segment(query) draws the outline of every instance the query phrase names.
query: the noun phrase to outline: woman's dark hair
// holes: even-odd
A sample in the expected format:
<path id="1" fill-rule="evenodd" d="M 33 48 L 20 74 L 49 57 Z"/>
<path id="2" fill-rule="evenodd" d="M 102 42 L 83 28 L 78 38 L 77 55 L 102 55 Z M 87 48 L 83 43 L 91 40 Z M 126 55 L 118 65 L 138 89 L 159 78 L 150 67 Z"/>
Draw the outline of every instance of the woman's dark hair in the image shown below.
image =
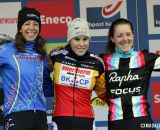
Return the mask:
<path id="1" fill-rule="evenodd" d="M 46 43 L 44 39 L 40 36 L 39 35 L 36 39 L 37 43 L 35 46 L 35 50 L 42 56 L 40 57 L 42 61 L 42 58 L 43 60 L 46 55 L 47 54 L 45 48 L 44 47 Z M 23 36 L 22 37 L 22 33 L 18 32 L 17 33 L 15 37 L 16 48 L 17 48 L 19 52 L 24 53 L 25 51 L 25 42 L 26 42 Z"/>
<path id="2" fill-rule="evenodd" d="M 131 22 L 129 20 L 122 18 L 120 18 L 116 20 L 111 24 L 108 34 L 108 40 L 106 49 L 106 53 L 105 54 L 109 55 L 113 53 L 115 50 L 115 43 L 112 42 L 111 38 L 114 37 L 115 29 L 117 25 L 128 24 L 131 28 L 132 32 L 135 32 L 133 30 L 133 26 Z"/>

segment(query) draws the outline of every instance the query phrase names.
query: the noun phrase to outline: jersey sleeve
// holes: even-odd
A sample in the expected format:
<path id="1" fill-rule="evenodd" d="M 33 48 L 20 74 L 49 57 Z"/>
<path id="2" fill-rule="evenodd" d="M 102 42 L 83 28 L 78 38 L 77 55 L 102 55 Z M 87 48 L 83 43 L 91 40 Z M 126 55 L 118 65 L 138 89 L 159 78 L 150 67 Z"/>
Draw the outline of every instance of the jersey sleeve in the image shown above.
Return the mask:
<path id="1" fill-rule="evenodd" d="M 99 98 L 106 102 L 106 97 L 107 99 L 106 95 L 107 97 L 106 92 L 106 88 L 105 75 L 105 71 L 104 74 L 103 72 L 99 78 L 97 78 L 95 86 L 95 89 L 94 89 L 96 93 Z"/>
<path id="2" fill-rule="evenodd" d="M 143 51 L 145 56 L 146 64 L 149 68 L 150 69 L 152 70 L 150 71 L 160 71 L 160 55 L 158 55 L 154 53 L 150 53 L 146 50 Z"/>
<path id="3" fill-rule="evenodd" d="M 52 64 L 53 67 L 56 60 L 55 57 L 61 53 L 61 50 L 52 50 L 49 55 L 50 65 Z"/>
<path id="4" fill-rule="evenodd" d="M 96 81 L 95 85 L 94 90 L 99 98 L 106 102 L 106 97 L 107 99 L 106 95 L 107 97 L 106 92 L 106 83 L 105 76 L 104 65 L 103 61 L 100 62 L 102 62 L 100 66 L 100 72 L 99 70 L 100 74 L 100 75 L 96 80 Z"/>

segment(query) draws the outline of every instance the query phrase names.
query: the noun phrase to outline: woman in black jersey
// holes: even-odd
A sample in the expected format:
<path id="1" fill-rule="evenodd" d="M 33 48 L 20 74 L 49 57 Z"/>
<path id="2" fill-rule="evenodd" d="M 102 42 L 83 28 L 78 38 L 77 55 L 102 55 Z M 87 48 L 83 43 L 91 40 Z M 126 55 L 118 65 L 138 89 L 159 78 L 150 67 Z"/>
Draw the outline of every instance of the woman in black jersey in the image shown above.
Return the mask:
<path id="1" fill-rule="evenodd" d="M 146 50 L 140 51 L 134 51 L 133 43 L 134 39 L 133 28 L 131 22 L 126 19 L 120 18 L 113 22 L 109 30 L 107 47 L 106 54 L 103 58 L 105 63 L 105 76 L 107 87 L 107 97 L 109 105 L 108 126 L 108 130 L 155 130 L 154 126 L 149 110 L 149 105 L 147 101 L 147 92 L 149 87 L 149 83 L 152 71 L 160 71 L 160 56 L 152 53 L 150 53 Z"/>

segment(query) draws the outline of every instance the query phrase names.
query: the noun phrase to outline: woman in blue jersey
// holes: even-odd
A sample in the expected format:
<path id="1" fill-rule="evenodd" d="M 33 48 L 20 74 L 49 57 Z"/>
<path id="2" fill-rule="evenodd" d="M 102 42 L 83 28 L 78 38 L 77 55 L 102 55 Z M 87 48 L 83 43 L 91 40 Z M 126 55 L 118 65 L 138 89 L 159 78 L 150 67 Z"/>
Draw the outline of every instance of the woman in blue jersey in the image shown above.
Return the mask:
<path id="1" fill-rule="evenodd" d="M 3 107 L 4 109 L 4 95 L 3 90 L 1 85 L 0 88 L 0 126 L 3 126 L 4 124 Z M 4 34 L 0 34 L 0 45 L 6 44 L 12 42 L 14 39 L 8 35 Z M 0 86 L 1 84 L 1 71 L 0 73 Z"/>
<path id="2" fill-rule="evenodd" d="M 108 119 L 109 121 L 108 126 L 108 130 L 140 130 L 144 129 L 149 130 L 156 130 L 152 127 L 153 123 L 149 110 L 149 105 L 147 101 L 147 92 L 149 87 L 149 83 L 152 71 L 160 71 L 160 56 L 152 53 L 150 53 L 146 50 L 140 51 L 134 51 L 133 40 L 134 42 L 134 33 L 133 28 L 131 22 L 126 19 L 120 18 L 113 22 L 109 30 L 107 47 L 106 54 L 103 59 L 105 63 L 105 76 L 107 87 L 107 97 L 109 105 L 109 112 Z"/>
<path id="3" fill-rule="evenodd" d="M 7 43 L 9 44 L 4 44 L 0 46 L 0 68 L 2 72 L 2 84 L 4 91 L 4 106 L 5 126 L 5 130 L 47 130 L 46 107 L 46 100 L 44 95 L 43 88 L 46 87 L 52 86 L 51 80 L 49 75 L 49 71 L 48 62 L 46 56 L 46 52 L 44 48 L 45 43 L 43 38 L 39 35 L 41 27 L 41 21 L 39 12 L 33 8 L 25 7 L 19 11 L 18 16 L 18 21 L 17 28 L 18 26 L 18 31 L 15 37 L 15 42 Z"/>

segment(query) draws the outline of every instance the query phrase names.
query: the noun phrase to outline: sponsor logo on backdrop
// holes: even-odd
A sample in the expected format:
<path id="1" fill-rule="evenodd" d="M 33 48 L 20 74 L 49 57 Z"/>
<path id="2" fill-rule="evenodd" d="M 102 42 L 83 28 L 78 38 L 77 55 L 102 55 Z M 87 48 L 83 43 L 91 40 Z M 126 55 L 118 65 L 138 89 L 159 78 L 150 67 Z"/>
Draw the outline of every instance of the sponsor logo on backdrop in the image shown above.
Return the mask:
<path id="1" fill-rule="evenodd" d="M 21 2 L 1 2 L 0 5 L 0 31 L 1 31 L 0 33 L 6 34 L 12 36 L 10 37 L 15 37 L 15 35 L 17 31 L 17 18 L 18 12 L 21 8 Z"/>
<path id="2" fill-rule="evenodd" d="M 153 6 L 154 14 L 154 26 L 156 27 L 160 27 L 160 17 L 159 13 L 160 11 L 160 5 L 155 5 Z"/>
<path id="3" fill-rule="evenodd" d="M 147 11 L 148 25 L 148 33 L 151 34 L 159 34 L 160 30 L 160 14 L 159 16 L 160 8 L 160 0 L 154 0 L 148 1 L 148 0 L 146 1 L 147 5 Z"/>
<path id="4" fill-rule="evenodd" d="M 160 106 L 160 92 L 159 85 L 160 87 L 160 82 L 152 82 L 151 85 L 152 99 L 152 115 L 153 119 L 160 119 L 160 114 L 159 110 Z"/>
<path id="5" fill-rule="evenodd" d="M 126 0 L 111 0 L 105 1 L 107 0 L 101 0 L 101 2 L 97 2 L 96 0 L 89 1 L 91 0 L 84 0 L 80 1 L 80 13 L 81 17 L 85 19 L 89 22 L 89 26 L 91 30 L 91 35 L 94 36 L 106 36 L 107 32 L 113 21 L 114 20 L 120 17 L 124 17 L 125 18 L 127 17 Z"/>
<path id="6" fill-rule="evenodd" d="M 69 22 L 70 21 L 72 21 L 72 17 L 70 16 L 68 16 L 64 17 L 66 16 L 56 17 L 48 17 L 44 15 L 41 15 L 41 20 L 42 24 L 65 24 Z"/>
<path id="7" fill-rule="evenodd" d="M 121 0 L 117 0 L 117 2 L 108 4 L 102 8 L 102 13 L 103 17 L 108 18 L 112 17 L 113 16 L 120 11 L 121 10 L 119 10 L 121 6 L 123 1 Z"/>
<path id="8" fill-rule="evenodd" d="M 45 38 L 66 38 L 67 32 L 67 23 L 73 19 L 74 17 L 74 0 L 68 0 L 70 1 L 65 0 L 63 1 L 58 1 L 36 2 L 29 2 L 26 4 L 30 7 L 33 7 L 40 11 L 41 15 L 41 20 L 42 24 L 41 35 Z M 45 9 L 43 8 L 46 7 Z"/>

